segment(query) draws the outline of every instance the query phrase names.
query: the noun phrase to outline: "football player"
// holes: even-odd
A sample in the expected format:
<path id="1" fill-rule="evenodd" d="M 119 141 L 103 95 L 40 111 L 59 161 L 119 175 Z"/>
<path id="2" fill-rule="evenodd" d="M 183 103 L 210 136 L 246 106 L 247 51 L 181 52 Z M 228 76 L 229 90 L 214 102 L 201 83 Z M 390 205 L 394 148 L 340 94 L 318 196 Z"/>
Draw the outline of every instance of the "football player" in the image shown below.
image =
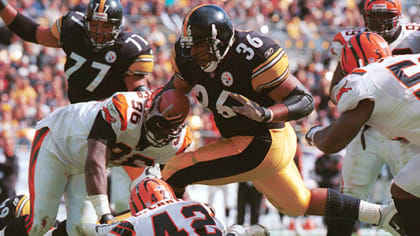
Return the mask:
<path id="1" fill-rule="evenodd" d="M 195 85 L 195 93 L 199 101 L 213 112 L 215 121 L 223 139 L 192 151 L 177 155 L 168 162 L 162 171 L 162 176 L 174 189 L 178 195 L 188 184 L 222 185 L 230 183 L 251 181 L 256 188 L 265 195 L 278 210 L 289 215 L 296 216 L 305 214 L 352 218 L 373 223 L 383 223 L 387 214 L 382 207 L 341 194 L 334 190 L 326 189 L 317 189 L 309 190 L 304 184 L 301 176 L 293 160 L 296 151 L 297 139 L 294 130 L 288 121 L 300 119 L 314 110 L 314 100 L 308 91 L 289 71 L 289 64 L 287 54 L 280 46 L 267 36 L 256 32 L 235 30 L 227 13 L 220 7 L 213 5 L 201 5 L 192 9 L 186 16 L 183 22 L 183 33 L 174 46 L 172 53 L 172 60 L 175 76 L 166 84 L 165 89 L 174 88 L 188 94 Z"/>
<path id="2" fill-rule="evenodd" d="M 67 95 L 71 103 L 106 99 L 116 92 L 121 91 L 141 91 L 148 90 L 146 76 L 153 70 L 153 52 L 148 42 L 139 35 L 128 32 L 122 31 L 123 8 L 119 0 L 90 0 L 85 14 L 73 10 L 58 18 L 54 24 L 49 27 L 41 26 L 26 16 L 21 14 L 6 1 L 2 0 L 0 4 L 0 15 L 9 29 L 15 33 L 24 40 L 49 47 L 62 48 L 66 55 L 66 60 L 64 68 L 68 87 Z M 123 176 L 120 180 L 112 185 L 112 192 L 121 191 L 117 186 L 125 186 L 124 182 L 131 181 L 119 167 L 112 170 L 115 176 Z M 133 169 L 136 175 L 142 171 L 138 169 Z M 127 192 L 124 199 L 129 198 Z M 120 205 L 117 199 L 116 206 Z"/>
<path id="3" fill-rule="evenodd" d="M 23 40 L 43 45 L 49 47 L 62 48 L 66 55 L 65 72 L 68 83 L 68 97 L 71 103 L 104 99 L 109 97 L 114 93 L 118 91 L 137 90 L 141 91 L 147 89 L 147 83 L 145 76 L 151 72 L 153 67 L 153 54 L 150 45 L 139 35 L 122 31 L 123 8 L 119 0 L 90 0 L 86 13 L 71 11 L 57 19 L 55 23 L 49 27 L 41 26 L 28 17 L 21 14 L 5 0 L 0 0 L 0 15 L 7 26 Z"/>
<path id="4" fill-rule="evenodd" d="M 185 201 L 181 199 L 177 199 L 171 187 L 163 180 L 156 178 L 145 178 L 132 188 L 130 198 L 130 208 L 132 216 L 125 219 L 118 223 L 100 225 L 89 223 L 83 224 L 83 229 L 87 236 L 118 235 L 187 235 L 191 234 L 196 235 L 226 235 L 226 228 L 223 222 L 215 216 L 214 210 L 208 205 L 194 200 Z"/>
<path id="5" fill-rule="evenodd" d="M 391 56 L 391 51 L 386 41 L 375 33 L 366 32 L 352 37 L 345 45 L 341 57 L 341 63 L 345 71 L 351 73 L 333 85 L 331 98 L 337 104 L 338 110 L 343 114 L 333 123 L 327 127 L 314 127 L 309 130 L 306 136 L 309 143 L 312 143 L 322 151 L 328 153 L 334 153 L 344 148 L 358 133 L 361 128 L 366 124 L 379 131 L 389 139 L 399 140 L 410 144 L 404 147 L 404 158 L 408 160 L 406 165 L 396 174 L 391 187 L 391 192 L 395 205 L 398 210 L 401 223 L 408 235 L 418 235 L 420 231 L 420 217 L 418 213 L 420 209 L 420 189 L 417 172 L 420 167 L 420 134 L 419 130 L 420 100 L 419 88 L 420 76 L 420 54 Z"/>
<path id="6" fill-rule="evenodd" d="M 29 168 L 30 212 L 29 216 L 13 221 L 4 230 L 7 235 L 22 235 L 22 228 L 31 235 L 42 235 L 52 226 L 55 221 L 60 200 L 63 193 L 66 200 L 67 218 L 67 224 L 66 228 L 69 235 L 81 235 L 81 222 L 94 222 L 98 220 L 102 223 L 114 220 L 111 214 L 107 197 L 107 189 L 106 168 L 115 165 L 138 167 L 155 165 L 157 163 L 166 163 L 168 159 L 180 150 L 184 149 L 188 143 L 183 143 L 186 128 L 182 125 L 188 115 L 190 103 L 185 95 L 175 90 L 164 91 L 152 104 L 152 93 L 148 91 L 138 92 L 120 92 L 101 102 L 93 101 L 68 105 L 53 112 L 37 123 L 35 136 L 32 146 Z"/>
<path id="7" fill-rule="evenodd" d="M 408 161 L 405 154 L 406 144 L 397 140 L 390 140 L 379 132 L 373 129 L 368 126 L 364 126 L 358 134 L 349 144 L 346 148 L 346 152 L 343 159 L 342 176 L 342 192 L 358 198 L 366 200 L 376 179 L 380 172 L 384 163 L 388 165 L 393 176 L 395 176 L 399 171 Z M 399 0 L 367 0 L 364 6 L 364 17 L 366 28 L 357 29 L 339 32 L 333 39 L 331 50 L 332 54 L 339 56 L 341 55 L 341 49 L 350 38 L 358 33 L 367 31 L 374 32 L 382 36 L 388 43 L 393 55 L 420 53 L 420 25 L 414 23 L 406 24 L 400 23 L 402 16 L 401 4 Z M 328 223 L 328 235 L 351 236 L 355 223 L 354 221 L 348 221 L 333 219 L 330 225 Z M 335 73 L 335 78 L 332 83 L 348 72 L 342 70 L 340 62 Z M 396 229 L 390 228 L 385 228 L 394 235 L 402 235 Z"/>

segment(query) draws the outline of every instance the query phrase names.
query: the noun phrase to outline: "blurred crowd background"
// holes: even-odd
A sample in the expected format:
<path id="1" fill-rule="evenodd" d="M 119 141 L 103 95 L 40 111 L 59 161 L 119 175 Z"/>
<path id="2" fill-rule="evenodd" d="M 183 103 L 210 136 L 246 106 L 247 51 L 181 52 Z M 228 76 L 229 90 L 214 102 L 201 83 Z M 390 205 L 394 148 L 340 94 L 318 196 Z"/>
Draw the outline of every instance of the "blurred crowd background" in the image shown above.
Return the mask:
<path id="1" fill-rule="evenodd" d="M 152 45 L 155 55 L 155 64 L 153 72 L 149 78 L 150 87 L 155 88 L 165 83 L 172 75 L 170 56 L 171 49 L 180 32 L 183 18 L 190 8 L 201 3 L 211 3 L 223 7 L 230 15 L 236 28 L 256 30 L 269 35 L 285 49 L 289 56 L 291 72 L 310 90 L 316 99 L 316 111 L 306 118 L 293 123 L 299 138 L 300 148 L 297 155 L 297 161 L 301 166 L 302 175 L 309 186 L 315 187 L 320 181 L 315 172 L 315 160 L 323 154 L 306 144 L 303 137 L 309 127 L 315 124 L 327 125 L 338 116 L 338 111 L 330 102 L 328 96 L 329 82 L 339 58 L 333 58 L 329 51 L 330 43 L 336 33 L 342 30 L 364 26 L 361 10 L 363 6 L 363 0 L 210 0 L 121 0 L 125 10 L 124 29 L 141 35 Z M 30 148 L 36 122 L 59 107 L 69 104 L 66 94 L 66 80 L 64 72 L 65 55 L 61 49 L 53 49 L 22 41 L 15 35 L 11 33 L 1 20 L 0 28 L 0 156 L 6 156 L 4 147 L 11 142 L 15 143 L 17 151 Z M 49 26 L 60 16 L 70 10 L 85 12 L 89 0 L 7 0 L 10 4 L 17 8 L 20 12 L 34 19 L 40 24 Z M 194 105 L 188 123 L 194 131 L 195 148 L 220 137 L 212 121 L 212 115 L 200 106 Z M 403 0 L 403 22 L 420 22 L 420 5 L 418 0 Z M 25 172 L 20 175 L 27 176 Z"/>

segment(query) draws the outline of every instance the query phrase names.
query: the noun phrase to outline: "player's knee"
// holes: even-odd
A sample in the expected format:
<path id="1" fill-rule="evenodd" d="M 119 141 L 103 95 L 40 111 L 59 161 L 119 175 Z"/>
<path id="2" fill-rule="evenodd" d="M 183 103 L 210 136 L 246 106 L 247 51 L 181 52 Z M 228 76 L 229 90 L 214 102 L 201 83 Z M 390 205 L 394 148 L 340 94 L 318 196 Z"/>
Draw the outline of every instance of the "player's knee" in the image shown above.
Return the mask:
<path id="1" fill-rule="evenodd" d="M 34 222 L 29 232 L 29 234 L 30 236 L 37 235 L 43 235 L 54 225 L 55 219 L 53 220 L 52 218 L 45 216 L 46 217 L 42 217 L 42 218 L 40 221 Z"/>

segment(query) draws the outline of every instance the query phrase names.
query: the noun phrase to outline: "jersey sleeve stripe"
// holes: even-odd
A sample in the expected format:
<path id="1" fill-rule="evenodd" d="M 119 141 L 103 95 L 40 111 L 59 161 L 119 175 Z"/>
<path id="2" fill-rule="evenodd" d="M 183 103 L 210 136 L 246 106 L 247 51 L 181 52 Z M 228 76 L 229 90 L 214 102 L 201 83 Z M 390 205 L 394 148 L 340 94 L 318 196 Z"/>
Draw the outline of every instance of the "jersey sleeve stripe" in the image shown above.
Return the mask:
<path id="1" fill-rule="evenodd" d="M 59 17 L 53 25 L 52 24 L 51 31 L 52 35 L 56 38 L 59 44 L 60 44 L 60 39 L 62 23 L 62 18 L 64 17 L 60 17 L 60 19 Z"/>
<path id="2" fill-rule="evenodd" d="M 282 82 L 287 78 L 289 73 L 289 69 L 288 68 L 285 72 L 278 77 L 270 82 L 266 83 L 267 84 L 262 84 L 256 87 L 255 90 L 256 91 L 260 93 L 261 92 L 265 89 L 271 88 L 276 86 Z M 273 77 L 266 77 L 271 79 Z"/>
<path id="3" fill-rule="evenodd" d="M 173 69 L 175 73 L 175 74 L 179 75 L 180 73 L 179 69 L 176 63 L 176 57 L 175 46 L 174 46 L 171 53 L 171 59 L 170 61 Z"/>
<path id="4" fill-rule="evenodd" d="M 272 66 L 282 58 L 285 53 L 283 50 L 284 49 L 279 48 L 277 51 L 264 62 L 253 70 L 253 73 L 251 77 L 254 78 L 256 77 Z"/>
<path id="5" fill-rule="evenodd" d="M 137 61 L 135 62 L 128 68 L 127 73 L 129 75 L 142 75 L 147 74 L 152 72 L 154 65 L 153 60 L 151 61 Z"/>
<path id="6" fill-rule="evenodd" d="M 121 122 L 121 130 L 123 131 L 127 129 L 127 119 L 128 107 L 127 102 L 125 98 L 122 94 L 118 94 L 114 96 L 113 95 L 112 100 L 113 104 L 118 112 Z"/>
<path id="7" fill-rule="evenodd" d="M 252 78 L 252 86 L 255 91 L 260 92 L 265 89 L 274 87 L 281 83 L 288 77 L 289 71 L 289 64 L 287 55 L 283 52 L 278 55 L 275 59 L 264 68 L 265 70 L 260 73 L 256 76 Z"/>

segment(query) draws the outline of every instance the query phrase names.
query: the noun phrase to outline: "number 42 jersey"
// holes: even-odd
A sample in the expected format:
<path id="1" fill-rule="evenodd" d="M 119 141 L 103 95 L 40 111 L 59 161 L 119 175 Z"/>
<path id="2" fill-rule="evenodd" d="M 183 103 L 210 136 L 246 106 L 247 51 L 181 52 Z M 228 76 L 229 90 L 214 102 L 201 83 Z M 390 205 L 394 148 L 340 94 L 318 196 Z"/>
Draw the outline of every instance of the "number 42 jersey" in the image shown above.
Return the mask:
<path id="1" fill-rule="evenodd" d="M 117 224 L 111 225 L 106 225 L 84 224 L 83 229 L 88 236 L 94 235 L 98 236 L 107 235 L 164 235 L 208 235 L 221 236 L 226 235 L 226 228 L 223 222 L 215 216 L 211 208 L 207 205 L 194 200 L 186 201 L 179 199 L 169 199 L 160 201 L 130 217 Z"/>
<path id="2" fill-rule="evenodd" d="M 333 88 L 332 97 L 335 101 L 340 112 L 349 111 L 357 107 L 360 101 L 367 99 L 375 101 L 374 109 L 367 123 L 375 129 L 379 131 L 389 138 L 393 139 L 404 140 L 420 145 L 420 54 L 414 54 L 412 55 L 403 55 L 387 57 L 369 65 L 356 69 L 350 74 L 344 78 Z"/>

